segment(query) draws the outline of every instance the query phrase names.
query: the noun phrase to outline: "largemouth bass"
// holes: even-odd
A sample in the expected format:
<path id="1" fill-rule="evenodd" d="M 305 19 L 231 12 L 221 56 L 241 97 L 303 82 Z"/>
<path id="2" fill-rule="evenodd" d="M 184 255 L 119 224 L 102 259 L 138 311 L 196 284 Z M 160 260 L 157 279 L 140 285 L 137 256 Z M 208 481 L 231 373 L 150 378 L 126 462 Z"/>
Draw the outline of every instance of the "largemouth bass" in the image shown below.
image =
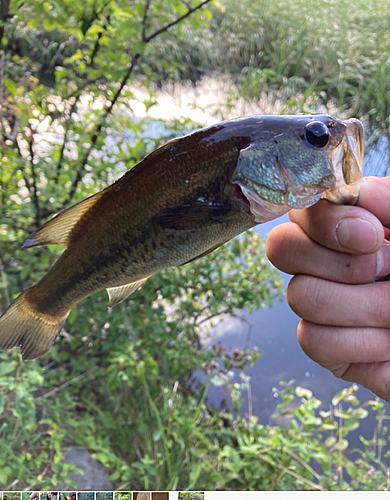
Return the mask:
<path id="1" fill-rule="evenodd" d="M 183 265 L 207 254 L 237 235 L 257 224 L 271 220 L 294 208 L 305 208 L 314 204 L 323 196 L 337 203 L 356 203 L 363 159 L 363 127 L 358 120 L 341 121 L 326 115 L 313 116 L 252 116 L 224 122 L 168 142 L 147 156 L 111 186 L 60 213 L 29 236 L 23 244 L 24 248 L 47 244 L 64 244 L 66 249 L 41 281 L 21 294 L 0 319 L 0 351 L 20 345 L 23 359 L 33 359 L 47 352 L 59 333 L 71 309 L 83 299 L 106 288 L 111 308 L 136 290 L 153 274 L 167 267 Z"/>

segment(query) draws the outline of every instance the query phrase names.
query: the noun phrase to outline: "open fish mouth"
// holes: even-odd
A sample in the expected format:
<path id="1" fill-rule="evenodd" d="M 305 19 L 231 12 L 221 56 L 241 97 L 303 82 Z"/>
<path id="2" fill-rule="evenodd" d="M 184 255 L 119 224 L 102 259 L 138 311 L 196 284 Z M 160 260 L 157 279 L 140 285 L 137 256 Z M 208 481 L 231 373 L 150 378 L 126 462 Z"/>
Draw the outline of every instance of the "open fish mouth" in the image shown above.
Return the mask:
<path id="1" fill-rule="evenodd" d="M 286 200 L 284 204 L 275 204 L 259 196 L 253 189 L 238 182 L 236 182 L 249 205 L 250 210 L 255 217 L 255 221 L 258 223 L 264 223 L 279 217 L 283 215 L 293 208 L 307 208 L 313 205 L 321 199 L 323 191 L 298 195 L 290 191 L 286 192 Z"/>
<path id="2" fill-rule="evenodd" d="M 358 120 L 354 118 L 345 121 L 346 129 L 345 139 L 341 147 L 335 150 L 330 157 L 330 161 L 335 174 L 335 183 L 333 187 L 323 192 L 322 198 L 326 199 L 334 203 L 341 204 L 356 205 L 359 194 L 359 183 L 362 177 L 362 173 L 364 157 L 364 129 L 362 123 Z"/>
<path id="3" fill-rule="evenodd" d="M 326 115 L 308 117 L 300 129 L 287 133 L 276 135 L 271 139 L 252 144 L 240 153 L 232 182 L 237 185 L 248 203 L 257 223 L 266 222 L 282 215 L 290 210 L 310 207 L 322 198 L 338 204 L 356 204 L 358 198 L 364 154 L 364 132 L 362 123 L 356 119 L 341 121 Z"/>

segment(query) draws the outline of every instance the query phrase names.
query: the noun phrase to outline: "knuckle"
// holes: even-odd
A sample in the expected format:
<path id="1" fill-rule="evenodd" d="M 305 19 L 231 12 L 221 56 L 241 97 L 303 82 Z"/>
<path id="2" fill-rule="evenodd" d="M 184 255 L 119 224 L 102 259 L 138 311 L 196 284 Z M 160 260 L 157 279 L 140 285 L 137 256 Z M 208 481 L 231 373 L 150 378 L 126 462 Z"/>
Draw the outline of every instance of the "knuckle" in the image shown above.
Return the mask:
<path id="1" fill-rule="evenodd" d="M 385 328 L 390 328 L 390 283 L 386 282 L 381 283 L 376 283 L 375 290 L 373 286 L 370 294 L 368 294 L 370 299 L 367 308 L 367 312 L 369 319 L 368 321 L 374 326 Z M 370 327 L 370 324 L 366 325 Z"/>
<path id="2" fill-rule="evenodd" d="M 344 283 L 355 284 L 372 282 L 375 278 L 376 268 L 376 259 L 375 255 L 366 255 L 362 256 L 358 255 L 344 254 L 341 263 L 341 281 Z"/>

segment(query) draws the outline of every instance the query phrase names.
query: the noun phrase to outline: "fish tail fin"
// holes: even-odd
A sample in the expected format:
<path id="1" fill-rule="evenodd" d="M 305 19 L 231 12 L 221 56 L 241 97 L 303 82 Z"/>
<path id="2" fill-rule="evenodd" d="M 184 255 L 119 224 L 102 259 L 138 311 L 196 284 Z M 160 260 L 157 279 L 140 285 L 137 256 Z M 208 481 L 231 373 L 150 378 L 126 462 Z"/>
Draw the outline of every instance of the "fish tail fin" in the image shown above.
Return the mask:
<path id="1" fill-rule="evenodd" d="M 22 355 L 24 360 L 33 359 L 38 357 L 48 351 L 61 329 L 70 311 L 59 317 L 54 316 L 42 313 L 35 308 L 33 302 L 28 297 L 34 287 L 22 293 L 9 307 L 0 319 L 0 350 L 6 350 L 20 345 Z"/>

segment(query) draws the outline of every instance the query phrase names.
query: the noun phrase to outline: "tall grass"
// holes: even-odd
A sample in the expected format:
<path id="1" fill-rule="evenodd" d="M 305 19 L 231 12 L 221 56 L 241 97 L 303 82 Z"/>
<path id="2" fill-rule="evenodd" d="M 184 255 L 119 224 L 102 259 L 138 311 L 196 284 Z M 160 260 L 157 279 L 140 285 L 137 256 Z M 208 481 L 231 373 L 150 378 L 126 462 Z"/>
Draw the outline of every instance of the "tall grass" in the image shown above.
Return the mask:
<path id="1" fill-rule="evenodd" d="M 239 95 L 251 99 L 259 99 L 266 94 L 271 98 L 281 99 L 291 108 L 297 111 L 308 111 L 310 107 L 321 105 L 336 106 L 339 110 L 366 118 L 370 124 L 385 129 L 389 128 L 390 58 L 390 2 L 374 0 L 358 0 L 352 3 L 348 0 L 324 0 L 320 2 L 308 2 L 304 0 L 280 0 L 274 3 L 267 0 L 224 0 L 215 10 L 211 30 L 202 27 L 196 34 L 184 31 L 184 39 L 179 42 L 171 33 L 155 47 L 152 57 L 163 57 L 176 64 L 176 74 L 163 77 L 183 78 L 195 81 L 205 75 L 229 75 L 237 87 Z"/>

